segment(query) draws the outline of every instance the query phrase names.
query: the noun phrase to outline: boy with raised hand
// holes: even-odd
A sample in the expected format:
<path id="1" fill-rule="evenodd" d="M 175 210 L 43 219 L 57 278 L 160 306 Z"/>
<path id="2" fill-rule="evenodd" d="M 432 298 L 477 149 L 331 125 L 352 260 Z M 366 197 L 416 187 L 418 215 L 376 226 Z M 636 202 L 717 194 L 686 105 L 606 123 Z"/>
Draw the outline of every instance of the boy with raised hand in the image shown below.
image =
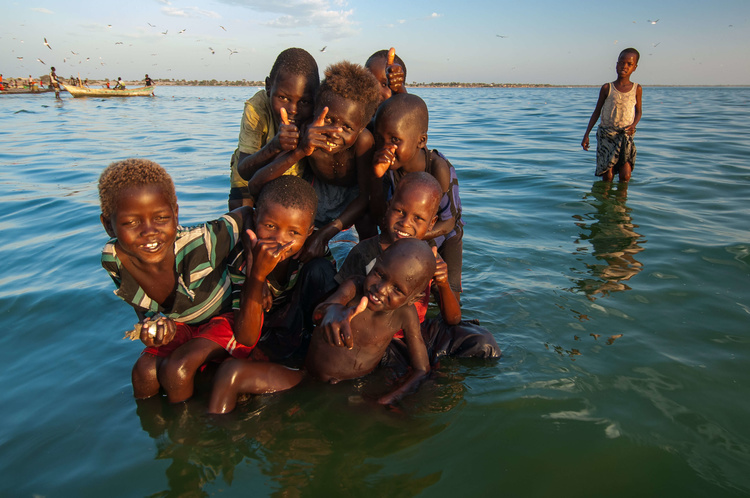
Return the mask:
<path id="1" fill-rule="evenodd" d="M 238 395 L 242 393 L 261 394 L 285 390 L 295 386 L 308 374 L 325 382 L 334 383 L 363 376 L 373 371 L 380 362 L 394 332 L 403 328 L 408 343 L 411 371 L 397 389 L 379 398 L 378 403 L 391 404 L 415 389 L 430 369 L 426 351 L 420 334 L 416 311 L 411 304 L 417 299 L 435 271 L 435 260 L 426 242 L 411 239 L 396 242 L 379 258 L 367 276 L 348 280 L 341 285 L 334 295 L 316 308 L 315 317 L 318 326 L 314 331 L 305 362 L 305 370 L 293 370 L 278 364 L 247 361 L 231 361 L 223 363 L 217 373 L 209 407 L 210 413 L 227 413 L 235 408 Z"/>
<path id="2" fill-rule="evenodd" d="M 258 170 L 272 161 L 280 154 L 294 150 L 299 144 L 301 126 L 312 117 L 314 95 L 319 85 L 319 74 L 317 64 L 312 56 L 305 50 L 298 48 L 289 48 L 279 54 L 265 82 L 265 88 L 246 101 L 240 130 L 238 147 L 231 158 L 231 188 L 229 198 L 229 210 L 239 206 L 253 204 L 253 194 L 247 190 L 247 182 Z M 305 167 L 294 162 L 289 165 L 285 173 L 302 176 Z"/>
<path id="3" fill-rule="evenodd" d="M 233 334 L 234 323 L 230 264 L 241 254 L 240 231 L 251 211 L 248 207 L 236 210 L 208 223 L 186 228 L 178 226 L 178 208 L 174 185 L 168 173 L 156 163 L 141 159 L 129 159 L 113 163 L 101 173 L 98 186 L 101 208 L 100 220 L 111 239 L 102 250 L 102 263 L 117 287 L 115 294 L 133 307 L 140 320 L 140 332 L 130 336 L 139 339 L 147 346 L 133 367 L 132 380 L 135 398 L 146 398 L 156 395 L 162 387 L 171 402 L 185 401 L 193 394 L 193 377 L 203 364 L 231 356 L 247 357 L 252 349 L 237 343 Z"/>
<path id="4" fill-rule="evenodd" d="M 425 240 L 437 221 L 437 215 L 442 196 L 441 186 L 435 178 L 426 172 L 415 172 L 405 175 L 399 183 L 393 196 L 387 204 L 380 235 L 360 242 L 350 252 L 336 276 L 338 283 L 354 276 L 363 275 L 369 271 L 377 257 L 392 244 L 399 240 L 413 238 Z M 467 321 L 462 320 L 461 308 L 448 281 L 449 267 L 439 254 L 436 247 L 432 247 L 436 260 L 436 270 L 431 284 L 427 287 L 424 297 L 414 303 L 420 320 L 423 338 L 427 346 L 432 364 L 441 356 L 485 358 L 498 358 L 501 352 L 492 334 L 475 320 Z M 402 340 L 403 335 L 397 333 L 388 351 L 386 362 L 405 362 L 405 345 Z M 440 312 L 440 317 L 426 318 L 431 288 Z"/>
<path id="5" fill-rule="evenodd" d="M 463 225 L 457 175 L 455 169 L 447 159 L 436 150 L 427 149 L 427 134 L 429 117 L 427 107 L 421 98 L 413 94 L 396 94 L 380 105 L 375 116 L 375 150 L 373 160 L 373 171 L 375 176 L 384 180 L 371 182 L 370 212 L 373 219 L 380 224 L 389 199 L 404 176 L 412 172 L 427 172 L 439 182 L 442 193 L 437 221 L 425 235 L 425 240 L 432 240 L 448 266 L 448 277 L 451 288 L 458 298 L 462 290 L 461 283 L 463 243 Z"/>

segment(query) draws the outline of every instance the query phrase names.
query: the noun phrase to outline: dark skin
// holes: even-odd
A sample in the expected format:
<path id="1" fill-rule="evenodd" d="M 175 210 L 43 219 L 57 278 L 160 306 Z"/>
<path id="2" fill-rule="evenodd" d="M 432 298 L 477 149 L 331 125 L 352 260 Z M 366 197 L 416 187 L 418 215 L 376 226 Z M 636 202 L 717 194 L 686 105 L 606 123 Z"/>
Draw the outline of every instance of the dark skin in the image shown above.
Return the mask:
<path id="1" fill-rule="evenodd" d="M 380 178 L 390 169 L 398 175 L 405 175 L 410 172 L 425 171 L 427 134 L 415 119 L 405 113 L 398 115 L 390 113 L 384 116 L 379 115 L 375 124 L 375 150 L 372 163 L 372 170 L 375 177 Z M 450 186 L 450 169 L 447 162 L 437 154 L 431 154 L 432 174 L 438 181 L 445 196 Z M 382 187 L 382 182 L 372 182 L 370 190 L 370 210 L 372 217 L 376 220 L 381 220 L 386 208 Z M 455 228 L 455 218 L 444 220 L 439 220 L 425 236 L 425 241 L 449 233 Z"/>
<path id="2" fill-rule="evenodd" d="M 248 180 L 261 168 L 267 165 L 281 154 L 295 150 L 299 144 L 301 127 L 311 119 L 313 112 L 313 98 L 317 82 L 310 78 L 303 75 L 288 73 L 281 69 L 273 81 L 266 77 L 266 90 L 273 110 L 272 114 L 277 128 L 277 134 L 255 153 L 251 154 L 240 152 L 238 168 L 238 172 L 243 179 Z M 241 205 L 252 205 L 253 199 L 230 200 L 230 210 Z"/>
<path id="3" fill-rule="evenodd" d="M 620 93 L 627 93 L 632 90 L 634 83 L 630 81 L 630 77 L 637 67 L 637 56 L 629 52 L 622 53 L 617 61 L 616 70 L 618 77 L 612 84 Z M 582 148 L 587 152 L 589 149 L 589 135 L 595 124 L 599 120 L 604 103 L 609 94 L 610 89 L 608 83 L 605 83 L 600 90 L 597 103 L 593 112 L 581 143 Z M 625 133 L 632 136 L 636 131 L 636 126 L 640 120 L 642 115 L 642 88 L 639 84 L 636 93 L 636 102 L 635 115 L 633 123 L 624 129 Z M 629 181 L 632 171 L 632 165 L 627 162 L 620 167 L 619 174 L 619 179 L 622 183 Z M 614 174 L 611 168 L 601 176 L 602 180 L 610 182 L 613 180 Z"/>
<path id="4" fill-rule="evenodd" d="M 126 188 L 118 195 L 115 212 L 108 218 L 100 217 L 102 224 L 109 235 L 117 238 L 115 249 L 123 265 L 149 297 L 165 308 L 169 308 L 175 297 L 177 283 L 174 248 L 176 233 L 178 208 L 170 204 L 160 186 L 153 185 Z M 208 361 L 229 356 L 221 346 L 206 339 L 196 338 L 179 347 L 167 359 L 148 354 L 141 355 L 134 366 L 132 374 L 134 396 L 139 399 L 155 396 L 162 386 L 171 402 L 181 402 L 192 396 L 195 373 L 200 366 Z M 142 325 L 140 340 L 148 347 L 157 347 L 167 344 L 173 339 L 176 330 L 174 320 L 164 317 L 148 319 L 138 312 Z M 229 214 L 241 224 L 249 212 L 241 209 Z M 149 326 L 153 322 L 157 323 L 154 335 L 149 334 Z"/>
<path id="5" fill-rule="evenodd" d="M 395 49 L 391 48 L 387 57 L 375 57 L 367 60 L 365 67 L 376 77 L 380 84 L 380 103 L 391 97 L 395 93 L 406 93 L 405 82 L 405 74 L 403 68 L 400 64 L 394 62 L 391 52 L 395 55 Z"/>
<path id="6" fill-rule="evenodd" d="M 315 309 L 321 323 L 314 332 L 306 360 L 306 371 L 316 378 L 331 383 L 363 376 L 369 373 L 377 366 L 393 334 L 402 328 L 405 332 L 411 358 L 412 371 L 399 388 L 381 397 L 377 402 L 390 405 L 416 388 L 430 370 L 426 349 L 419 328 L 418 318 L 412 304 L 419 296 L 419 283 L 425 282 L 424 273 L 431 271 L 423 265 L 416 264 L 406 251 L 395 250 L 378 262 L 369 276 L 358 284 L 348 280 L 335 292 L 351 296 L 348 307 L 337 303 L 343 298 L 339 295 Z M 304 371 L 295 370 L 273 363 L 230 360 L 224 363 L 217 374 L 215 387 L 209 405 L 209 413 L 225 413 L 234 410 L 238 393 L 262 394 L 288 389 L 299 383 L 306 376 Z M 340 331 L 344 326 L 349 332 L 350 345 L 346 347 L 333 346 L 325 336 L 341 337 Z"/>

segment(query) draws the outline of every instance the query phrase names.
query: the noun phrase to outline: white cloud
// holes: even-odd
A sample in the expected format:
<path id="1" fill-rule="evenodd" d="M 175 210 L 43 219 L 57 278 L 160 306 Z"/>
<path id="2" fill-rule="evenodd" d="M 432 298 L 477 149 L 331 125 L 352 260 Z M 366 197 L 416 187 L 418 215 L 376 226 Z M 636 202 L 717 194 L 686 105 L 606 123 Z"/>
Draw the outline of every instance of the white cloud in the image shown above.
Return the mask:
<path id="1" fill-rule="evenodd" d="M 220 18 L 221 16 L 217 12 L 203 10 L 196 7 L 177 8 L 173 7 L 164 7 L 160 10 L 163 14 L 174 17 L 191 18 L 201 17 L 214 18 Z"/>
<path id="2" fill-rule="evenodd" d="M 350 36 L 356 33 L 356 22 L 351 19 L 354 13 L 354 9 L 346 10 L 340 8 L 346 6 L 345 0 L 288 0 L 282 3 L 270 2 L 266 0 L 221 0 L 225 3 L 247 7 L 255 11 L 277 15 L 278 17 L 263 24 L 270 27 L 282 29 L 298 29 L 308 27 L 316 28 L 321 31 L 324 39 L 335 39 Z"/>
<path id="3" fill-rule="evenodd" d="M 435 19 L 443 16 L 443 14 L 439 14 L 435 12 L 433 12 L 429 17 L 428 15 L 428 19 Z"/>
<path id="4" fill-rule="evenodd" d="M 39 7 L 34 7 L 36 8 L 31 8 L 32 11 L 34 11 L 45 14 L 54 14 L 54 12 L 53 12 L 48 9 Z"/>

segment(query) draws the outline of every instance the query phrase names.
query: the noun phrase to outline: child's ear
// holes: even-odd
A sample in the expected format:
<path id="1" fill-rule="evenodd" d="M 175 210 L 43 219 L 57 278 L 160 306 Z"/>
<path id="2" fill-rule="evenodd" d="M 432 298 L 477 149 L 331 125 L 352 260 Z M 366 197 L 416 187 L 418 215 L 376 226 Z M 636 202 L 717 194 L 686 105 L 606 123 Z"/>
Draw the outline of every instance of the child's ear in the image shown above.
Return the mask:
<path id="1" fill-rule="evenodd" d="M 428 136 L 425 132 L 424 134 L 421 134 L 419 138 L 418 145 L 419 148 L 423 148 L 425 147 L 427 143 Z"/>
<path id="2" fill-rule="evenodd" d="M 314 227 L 314 223 L 310 225 L 307 235 L 307 237 L 311 236 L 314 231 L 315 225 Z"/>
<path id="3" fill-rule="evenodd" d="M 272 83 L 270 79 L 270 77 L 266 77 L 265 80 L 265 89 L 268 96 L 270 96 L 271 89 L 272 87 Z"/>
<path id="4" fill-rule="evenodd" d="M 434 226 L 438 220 L 438 216 L 436 215 L 435 215 L 430 222 L 428 226 L 429 226 L 428 231 L 433 229 Z"/>
<path id="5" fill-rule="evenodd" d="M 110 237 L 115 238 L 116 236 L 110 219 L 106 218 L 103 214 L 100 214 L 100 221 L 106 232 Z"/>

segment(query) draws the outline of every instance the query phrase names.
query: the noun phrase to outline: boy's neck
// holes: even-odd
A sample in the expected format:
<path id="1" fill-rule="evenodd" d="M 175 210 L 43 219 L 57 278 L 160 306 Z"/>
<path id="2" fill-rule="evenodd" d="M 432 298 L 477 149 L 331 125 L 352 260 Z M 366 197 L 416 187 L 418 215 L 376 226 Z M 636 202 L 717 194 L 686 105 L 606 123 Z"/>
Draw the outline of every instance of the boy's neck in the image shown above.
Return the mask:
<path id="1" fill-rule="evenodd" d="M 425 148 L 420 148 L 418 153 L 414 155 L 408 164 L 402 165 L 400 169 L 401 169 L 406 173 L 417 172 L 421 172 L 426 170 L 425 162 L 425 158 L 426 152 Z"/>

